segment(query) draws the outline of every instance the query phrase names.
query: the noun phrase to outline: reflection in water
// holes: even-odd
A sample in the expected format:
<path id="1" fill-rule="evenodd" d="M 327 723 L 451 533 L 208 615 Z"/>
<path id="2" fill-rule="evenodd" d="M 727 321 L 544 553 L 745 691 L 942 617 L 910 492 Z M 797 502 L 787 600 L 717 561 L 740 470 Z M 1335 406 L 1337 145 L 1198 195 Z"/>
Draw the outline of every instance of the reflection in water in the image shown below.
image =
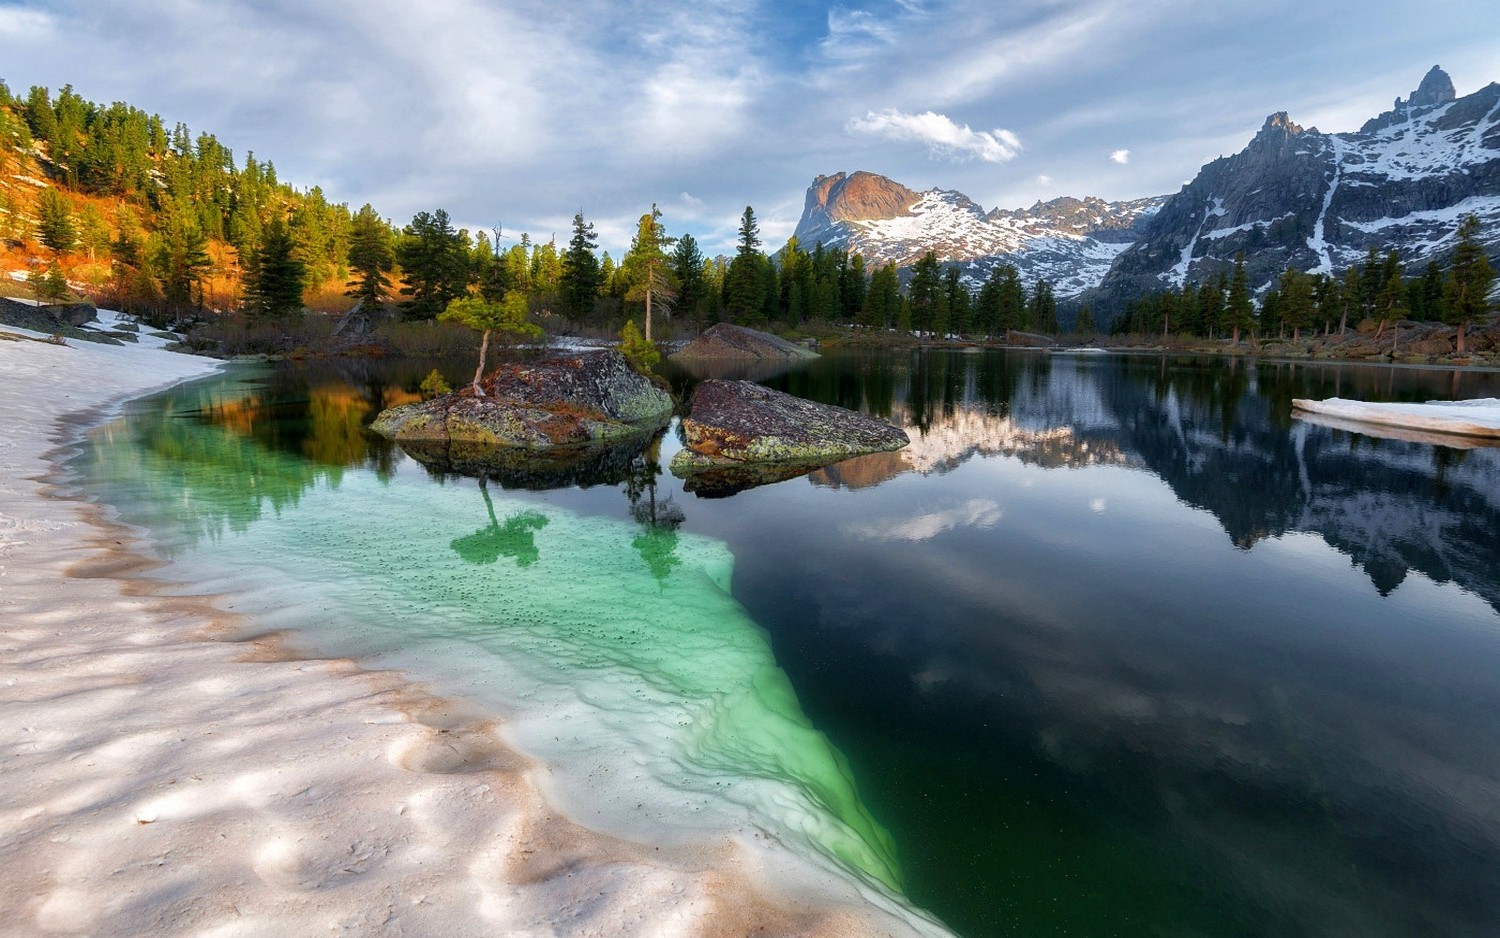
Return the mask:
<path id="1" fill-rule="evenodd" d="M 523 729 L 548 764 L 573 764 L 582 802 L 596 780 L 619 780 L 625 814 L 668 826 L 695 820 L 673 793 L 688 785 L 695 809 L 765 792 L 780 804 L 792 779 L 819 849 L 907 893 L 967 935 L 1500 934 L 1500 721 L 1500 452 L 1382 439 L 1291 419 L 1292 397 L 1420 400 L 1500 394 L 1497 374 L 1142 356 L 905 353 L 825 358 L 769 381 L 784 391 L 870 412 L 909 429 L 911 448 L 827 467 L 805 484 L 774 485 L 681 509 L 683 484 L 661 472 L 662 438 L 622 456 L 604 489 L 576 478 L 542 495 L 426 475 L 376 439 L 356 453 L 346 414 L 378 404 L 397 383 L 362 375 L 342 392 L 306 374 L 257 378 L 254 403 L 189 391 L 165 418 L 147 411 L 141 452 L 115 445 L 105 470 L 152 502 L 165 529 L 219 530 L 181 561 L 235 571 L 248 551 L 332 604 L 347 603 L 371 647 L 414 658 L 417 640 L 463 649 L 462 666 L 500 654 L 516 672 L 473 679 L 475 693 L 517 693 L 516 708 L 545 714 Z M 645 811 L 631 811 L 640 782 L 614 775 L 621 739 L 644 752 L 671 743 L 651 772 L 666 783 Z"/>
<path id="2" fill-rule="evenodd" d="M 1162 356 L 1073 360 L 1037 355 L 996 363 L 979 356 L 926 355 L 891 370 L 897 378 L 883 387 L 884 417 L 905 428 L 913 443 L 902 451 L 858 457 L 810 473 L 814 485 L 854 489 L 873 487 L 906 473 L 944 474 L 977 457 L 1007 457 L 1048 469 L 1109 465 L 1147 470 L 1164 480 L 1184 503 L 1212 512 L 1235 545 L 1248 550 L 1260 541 L 1294 532 L 1314 533 L 1352 558 L 1383 594 L 1400 583 L 1409 569 L 1474 590 L 1500 609 L 1500 539 L 1489 533 L 1500 529 L 1500 451 L 1470 453 L 1422 440 L 1383 439 L 1292 421 L 1290 401 L 1297 396 L 1362 395 L 1370 399 L 1428 399 L 1419 373 L 1328 365 L 1262 364 Z M 811 372 L 803 375 L 803 391 L 828 393 L 853 402 L 839 381 Z M 1477 393 L 1487 386 L 1480 375 L 1468 378 Z"/>
<path id="3" fill-rule="evenodd" d="M 489 525 L 469 535 L 454 539 L 449 546 L 466 562 L 474 564 L 493 564 L 502 556 L 514 558 L 518 567 L 533 565 L 541 556 L 535 542 L 535 533 L 550 522 L 546 516 L 534 511 L 522 511 L 508 517 L 502 525 L 497 519 L 485 479 L 480 478 L 479 486 L 489 517 Z"/>

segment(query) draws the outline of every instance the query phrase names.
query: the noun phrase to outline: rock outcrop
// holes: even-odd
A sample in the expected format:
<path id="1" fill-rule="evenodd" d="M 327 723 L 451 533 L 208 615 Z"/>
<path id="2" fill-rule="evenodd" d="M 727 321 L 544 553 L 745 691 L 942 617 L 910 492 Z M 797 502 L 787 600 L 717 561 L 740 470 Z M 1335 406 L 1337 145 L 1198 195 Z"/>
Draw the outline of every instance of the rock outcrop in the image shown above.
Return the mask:
<path id="1" fill-rule="evenodd" d="M 690 413 L 681 423 L 686 448 L 674 457 L 670 469 L 680 476 L 702 468 L 741 464 L 825 465 L 858 455 L 900 449 L 910 442 L 905 432 L 877 419 L 836 406 L 809 401 L 748 382 L 709 380 L 697 385 Z"/>
<path id="2" fill-rule="evenodd" d="M 678 361 L 725 360 L 760 361 L 794 361 L 815 358 L 819 355 L 808 348 L 767 333 L 726 323 L 719 323 L 706 330 L 684 348 L 668 357 Z"/>
<path id="3" fill-rule="evenodd" d="M 611 349 L 543 360 L 507 363 L 481 381 L 484 397 L 476 396 L 469 387 L 431 400 L 392 408 L 380 413 L 370 430 L 402 443 L 420 443 L 430 453 L 434 444 L 460 445 L 465 452 L 457 462 L 473 462 L 475 446 L 512 447 L 543 451 L 559 448 L 584 448 L 611 443 L 659 428 L 669 417 L 673 406 L 670 396 L 631 368 L 619 352 Z"/>

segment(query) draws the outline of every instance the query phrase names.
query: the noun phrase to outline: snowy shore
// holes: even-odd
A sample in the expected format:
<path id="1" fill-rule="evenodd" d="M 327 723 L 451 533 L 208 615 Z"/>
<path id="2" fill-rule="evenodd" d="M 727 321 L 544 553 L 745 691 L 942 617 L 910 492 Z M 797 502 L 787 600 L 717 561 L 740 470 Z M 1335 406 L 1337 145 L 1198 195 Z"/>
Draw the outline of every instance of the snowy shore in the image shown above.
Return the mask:
<path id="1" fill-rule="evenodd" d="M 154 595 L 128 530 L 112 523 L 105 509 L 48 495 L 49 452 L 127 398 L 211 372 L 217 363 L 163 351 L 144 335 L 141 343 L 121 347 L 0 340 L 0 558 L 0 742 L 0 918 L 9 934 L 138 934 L 289 935 L 343 931 L 361 934 L 534 935 L 902 934 L 939 931 L 927 922 L 859 904 L 793 898 L 734 840 L 672 849 L 595 834 L 559 814 L 542 795 L 545 769 L 504 745 L 497 718 L 463 702 L 433 696 L 394 673 L 365 671 L 347 659 L 299 660 L 274 636 L 241 643 L 215 640 L 225 616 L 206 601 Z"/>
<path id="2" fill-rule="evenodd" d="M 1324 400 L 1295 399 L 1292 403 L 1294 413 L 1319 416 L 1345 424 L 1344 429 L 1357 429 L 1360 424 L 1439 437 L 1420 440 L 1426 442 L 1439 441 L 1449 445 L 1468 439 L 1491 440 L 1500 439 L 1500 400 L 1492 398 L 1460 401 L 1440 401 L 1424 403 L 1374 403 L 1331 398 Z"/>

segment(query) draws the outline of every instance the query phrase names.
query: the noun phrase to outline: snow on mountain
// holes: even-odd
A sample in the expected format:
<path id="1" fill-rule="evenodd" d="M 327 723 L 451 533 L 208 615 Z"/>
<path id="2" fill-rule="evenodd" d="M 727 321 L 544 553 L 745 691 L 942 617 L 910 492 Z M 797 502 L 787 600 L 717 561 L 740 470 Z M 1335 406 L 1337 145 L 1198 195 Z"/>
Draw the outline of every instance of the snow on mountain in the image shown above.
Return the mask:
<path id="1" fill-rule="evenodd" d="M 1284 112 L 1271 115 L 1246 148 L 1236 155 L 1211 161 L 1144 226 L 1143 238 L 1123 252 L 1101 284 L 1101 296 L 1119 298 L 1214 277 L 1231 267 L 1238 252 L 1245 252 L 1252 287 L 1265 288 L 1288 266 L 1333 275 L 1363 261 L 1369 248 L 1397 250 L 1408 272 L 1445 257 L 1454 247 L 1459 218 L 1475 213 L 1493 253 L 1500 245 L 1500 84 L 1492 84 L 1459 99 L 1446 73 L 1434 66 L 1411 96 L 1354 132 L 1328 134 L 1294 124 Z"/>
<path id="2" fill-rule="evenodd" d="M 918 193 L 877 174 L 859 172 L 818 177 L 809 189 L 806 207 L 795 234 L 804 249 L 818 243 L 860 252 L 871 266 L 892 262 L 905 268 L 931 249 L 944 263 L 960 266 L 969 285 L 976 290 L 997 264 L 1015 265 L 1024 281 L 1049 280 L 1060 297 L 1074 296 L 1099 283 L 1117 256 L 1135 240 L 1140 222 L 1160 208 L 1166 197 L 1109 203 L 1097 198 L 1062 198 L 1023 209 L 986 211 L 962 193 L 938 188 Z"/>

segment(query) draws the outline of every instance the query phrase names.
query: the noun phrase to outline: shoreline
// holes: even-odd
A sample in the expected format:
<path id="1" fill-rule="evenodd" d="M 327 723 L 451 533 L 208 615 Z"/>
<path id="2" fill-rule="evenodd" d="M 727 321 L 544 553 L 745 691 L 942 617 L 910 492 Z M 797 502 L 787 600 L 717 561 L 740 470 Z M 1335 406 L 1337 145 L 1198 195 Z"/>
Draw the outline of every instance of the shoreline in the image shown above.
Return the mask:
<path id="1" fill-rule="evenodd" d="M 780 894 L 735 842 L 670 848 L 621 840 L 580 827 L 546 802 L 537 779 L 548 770 L 502 743 L 498 719 L 461 699 L 437 697 L 397 672 L 366 670 L 350 659 L 301 657 L 277 632 L 234 643 L 212 637 L 233 614 L 214 608 L 209 597 L 164 596 L 150 574 L 158 565 L 103 506 L 57 494 L 57 456 L 136 397 L 214 372 L 222 363 L 136 348 L 53 346 L 30 342 L 0 345 L 0 401 L 20 418 L 0 453 L 0 605 L 0 704 L 8 753 L 1 789 L 0 913 L 20 933 L 137 933 L 188 928 L 231 935 L 300 932 L 329 927 L 450 934 L 741 934 L 758 928 L 782 934 L 897 934 L 912 926 L 870 907 L 822 905 Z M 89 389 L 37 395 L 47 363 L 58 373 L 88 374 Z M 138 371 L 148 359 L 167 380 L 148 380 Z"/>

